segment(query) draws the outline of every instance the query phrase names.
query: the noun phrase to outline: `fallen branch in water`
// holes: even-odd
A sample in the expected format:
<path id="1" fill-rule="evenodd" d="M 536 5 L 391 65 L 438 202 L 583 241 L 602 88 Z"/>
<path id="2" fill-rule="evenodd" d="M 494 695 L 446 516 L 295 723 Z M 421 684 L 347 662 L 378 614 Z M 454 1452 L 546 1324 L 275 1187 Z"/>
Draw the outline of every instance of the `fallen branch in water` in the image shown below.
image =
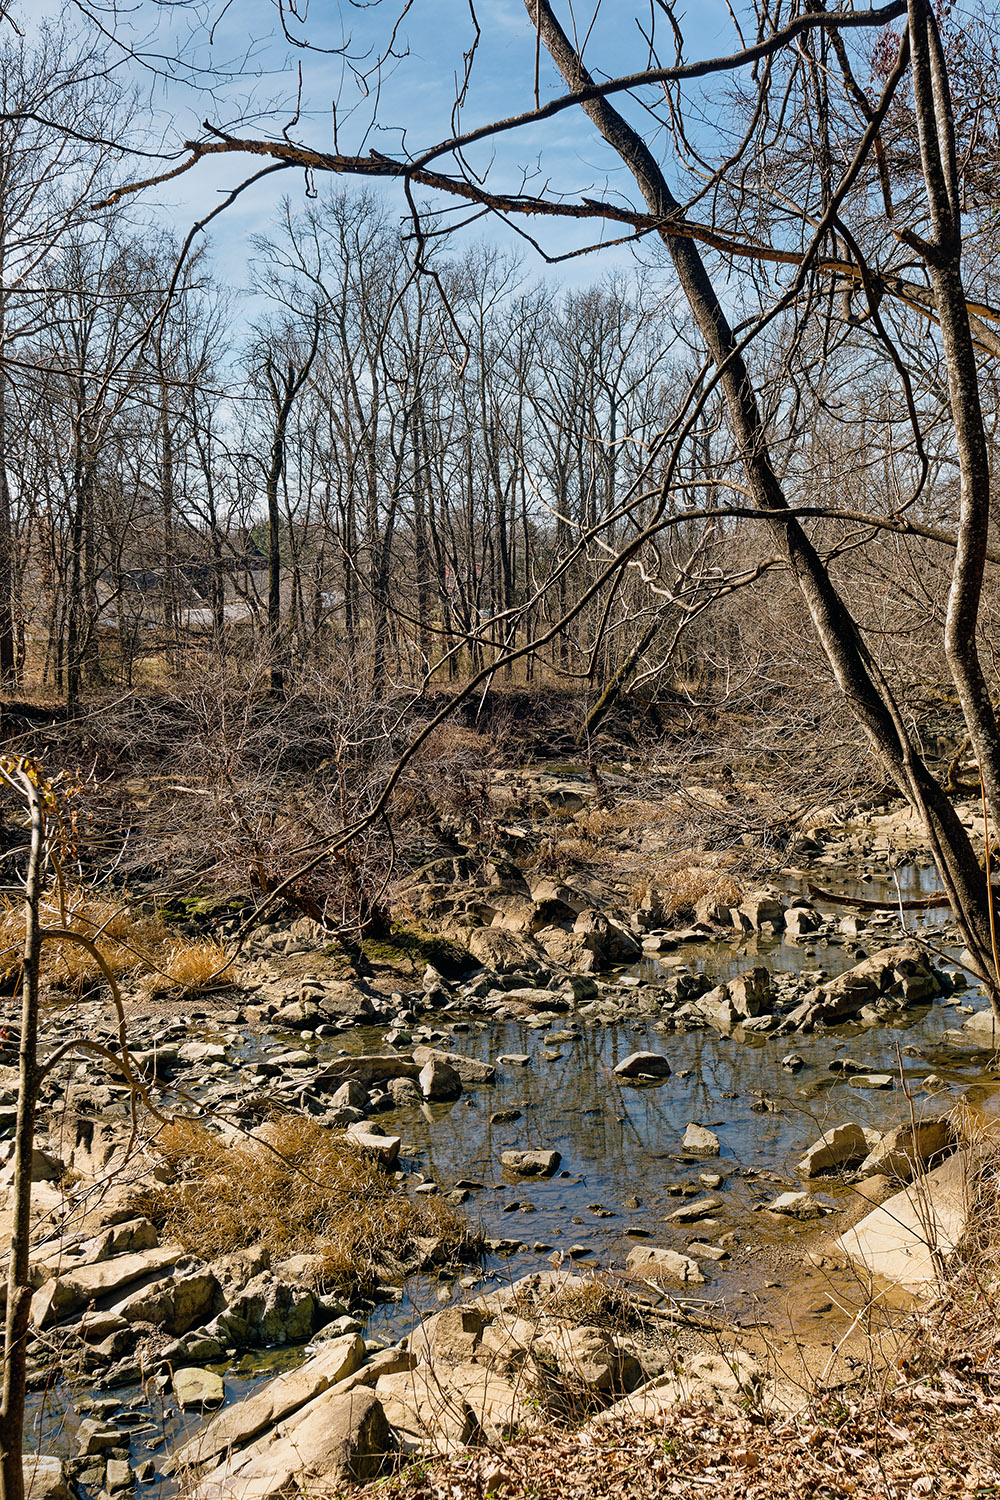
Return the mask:
<path id="1" fill-rule="evenodd" d="M 835 894 L 823 890 L 807 882 L 806 889 L 810 899 L 848 906 L 863 910 L 923 910 L 950 905 L 947 894 L 942 891 L 927 897 L 903 900 L 894 897 L 881 900 L 875 900 L 859 897 Z"/>

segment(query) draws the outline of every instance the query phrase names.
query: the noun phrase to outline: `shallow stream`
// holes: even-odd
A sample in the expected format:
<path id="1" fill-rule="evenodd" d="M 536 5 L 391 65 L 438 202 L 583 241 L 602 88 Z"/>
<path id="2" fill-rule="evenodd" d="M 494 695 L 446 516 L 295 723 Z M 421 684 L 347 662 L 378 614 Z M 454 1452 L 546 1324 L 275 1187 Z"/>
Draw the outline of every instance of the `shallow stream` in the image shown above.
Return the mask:
<path id="1" fill-rule="evenodd" d="M 805 1185 L 794 1174 L 795 1161 L 820 1133 L 847 1118 L 886 1128 L 908 1112 L 901 1079 L 921 1110 L 932 1106 L 922 1081 L 932 1072 L 940 1080 L 932 1107 L 946 1110 L 961 1097 L 988 1109 L 1000 1082 L 989 1055 L 956 1037 L 967 1006 L 985 1003 L 972 989 L 908 1010 L 893 1023 L 868 1028 L 851 1024 L 802 1036 L 729 1038 L 712 1031 L 665 1033 L 642 1019 L 596 1028 L 559 1015 L 549 1023 L 459 1021 L 452 1037 L 455 1051 L 494 1062 L 501 1056 L 523 1055 L 526 1064 L 500 1063 L 495 1085 L 469 1091 L 454 1104 L 410 1107 L 377 1116 L 383 1130 L 403 1136 L 402 1166 L 449 1190 L 458 1182 L 472 1184 L 464 1210 L 492 1237 L 516 1240 L 524 1247 L 511 1256 L 486 1260 L 483 1281 L 514 1279 L 564 1256 L 577 1267 L 622 1267 L 630 1248 L 647 1242 L 685 1251 L 692 1240 L 716 1244 L 730 1231 L 738 1237 L 731 1259 L 700 1261 L 709 1281 L 683 1297 L 717 1304 L 729 1320 L 757 1319 L 776 1251 L 789 1250 L 817 1227 L 760 1211 L 780 1191 Z M 630 977 L 648 985 L 688 964 L 722 981 L 758 961 L 773 969 L 820 971 L 831 978 L 858 961 L 851 942 L 754 937 L 692 944 L 637 966 Z M 101 1414 L 132 1428 L 133 1464 L 162 1456 L 202 1418 L 177 1414 L 169 1400 L 135 1387 L 100 1395 L 109 1405 Z M 369 1335 L 396 1339 L 420 1316 L 469 1291 L 453 1281 L 418 1276 L 404 1288 L 402 1300 L 377 1309 L 368 1322 Z M 79 1390 L 33 1398 L 34 1439 L 43 1452 L 73 1452 Z M 909 899 L 937 889 L 935 871 L 911 865 L 881 884 L 822 871 L 823 888 L 870 899 Z M 249 1355 L 225 1368 L 227 1398 L 236 1400 L 258 1379 L 303 1358 L 301 1349 Z M 561 1171 L 550 1180 L 505 1179 L 499 1160 L 504 1149 L 554 1147 L 562 1156 Z M 640 1049 L 667 1056 L 672 1075 L 655 1085 L 625 1086 L 612 1073 L 616 1062 Z M 384 1028 L 361 1029 L 315 1043 L 319 1058 L 384 1049 Z M 663 1221 L 691 1192 L 717 1194 L 723 1205 L 707 1222 L 682 1225 Z M 942 910 L 905 914 L 906 927 L 941 943 L 941 956 L 953 966 L 958 953 L 947 941 Z M 709 1160 L 685 1156 L 680 1144 L 689 1121 L 707 1126 L 720 1137 L 721 1156 Z M 246 1031 L 239 1050 L 244 1060 L 303 1044 L 301 1037 Z M 830 1066 L 847 1059 L 894 1078 L 889 1089 L 859 1087 Z M 849 1185 L 823 1183 L 815 1189 L 824 1202 L 849 1211 L 858 1202 Z M 698 1180 L 703 1172 L 721 1174 L 722 1186 L 710 1190 Z M 875 929 L 860 940 L 868 954 L 880 946 Z M 790 1051 L 803 1060 L 797 1072 L 781 1066 Z M 168 1493 L 159 1478 L 143 1488 L 145 1494 Z M 513 1122 L 492 1122 L 491 1115 L 519 1110 Z M 886 941 L 899 941 L 898 917 Z M 824 1222 L 836 1230 L 840 1214 Z"/>

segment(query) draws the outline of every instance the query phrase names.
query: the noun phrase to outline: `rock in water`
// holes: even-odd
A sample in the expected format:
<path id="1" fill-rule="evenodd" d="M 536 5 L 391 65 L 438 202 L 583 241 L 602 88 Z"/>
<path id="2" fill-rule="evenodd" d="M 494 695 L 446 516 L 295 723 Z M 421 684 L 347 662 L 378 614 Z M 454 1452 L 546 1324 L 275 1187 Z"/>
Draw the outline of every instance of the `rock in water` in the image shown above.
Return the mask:
<path id="1" fill-rule="evenodd" d="M 666 1058 L 658 1054 L 647 1052 L 635 1052 L 622 1060 L 614 1068 L 615 1075 L 624 1079 L 653 1078 L 665 1078 L 671 1075 L 671 1068 Z"/>
<path id="2" fill-rule="evenodd" d="M 222 1377 L 210 1370 L 196 1367 L 190 1367 L 174 1371 L 172 1382 L 175 1397 L 179 1405 L 185 1409 L 195 1408 L 203 1410 L 215 1408 L 223 1404 L 225 1397 L 225 1390 Z"/>
<path id="3" fill-rule="evenodd" d="M 720 1156 L 720 1140 L 713 1132 L 702 1126 L 692 1122 L 688 1124 L 682 1142 L 682 1149 L 691 1155 L 704 1156 Z"/>
<path id="4" fill-rule="evenodd" d="M 501 1161 L 505 1170 L 521 1176 L 552 1176 L 561 1163 L 561 1154 L 554 1150 L 528 1150 L 524 1151 L 512 1150 L 502 1153 Z"/>

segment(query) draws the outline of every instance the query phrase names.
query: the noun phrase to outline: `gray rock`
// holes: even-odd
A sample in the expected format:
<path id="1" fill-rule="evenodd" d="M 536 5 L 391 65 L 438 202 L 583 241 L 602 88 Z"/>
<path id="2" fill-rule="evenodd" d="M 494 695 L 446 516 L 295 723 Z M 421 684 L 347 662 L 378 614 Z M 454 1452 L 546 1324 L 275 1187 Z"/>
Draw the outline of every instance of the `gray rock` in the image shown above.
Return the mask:
<path id="1" fill-rule="evenodd" d="M 719 1156 L 721 1148 L 719 1138 L 715 1133 L 696 1123 L 688 1123 L 682 1142 L 682 1149 L 690 1155 L 709 1157 Z"/>
<path id="2" fill-rule="evenodd" d="M 561 1155 L 557 1150 L 512 1150 L 503 1152 L 501 1158 L 504 1169 L 518 1176 L 552 1176 L 561 1164 Z"/>
<path id="3" fill-rule="evenodd" d="M 635 1052 L 626 1057 L 615 1066 L 613 1070 L 616 1076 L 626 1079 L 649 1078 L 666 1078 L 672 1073 L 668 1060 L 661 1055 L 649 1052 Z"/>
<path id="4" fill-rule="evenodd" d="M 279 1009 L 273 1017 L 274 1023 L 280 1027 L 299 1030 L 314 1030 L 324 1019 L 317 1004 L 311 1000 L 299 1000 Z"/>

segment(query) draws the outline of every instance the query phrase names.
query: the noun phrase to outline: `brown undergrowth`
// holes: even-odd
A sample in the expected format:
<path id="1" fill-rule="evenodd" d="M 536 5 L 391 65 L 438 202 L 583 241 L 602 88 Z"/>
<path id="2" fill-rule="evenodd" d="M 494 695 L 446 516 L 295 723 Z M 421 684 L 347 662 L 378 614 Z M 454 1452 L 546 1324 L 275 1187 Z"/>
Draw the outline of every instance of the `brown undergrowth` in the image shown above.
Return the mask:
<path id="1" fill-rule="evenodd" d="M 367 1294 L 380 1281 L 399 1276 L 433 1252 L 444 1259 L 470 1259 L 481 1252 L 481 1238 L 460 1212 L 438 1198 L 413 1198 L 344 1135 L 301 1116 L 286 1116 L 231 1146 L 200 1125 L 184 1123 L 166 1127 L 157 1138 L 157 1149 L 172 1173 L 173 1181 L 144 1193 L 141 1206 L 167 1235 L 208 1260 L 239 1248 L 264 1245 L 275 1261 L 303 1252 L 320 1256 L 320 1274 L 324 1283 L 345 1293 Z"/>
<path id="2" fill-rule="evenodd" d="M 136 979 L 149 993 L 193 993 L 206 988 L 225 988 L 233 983 L 226 948 L 212 940 L 188 940 L 173 930 L 154 912 L 138 910 L 128 899 L 114 900 L 78 889 L 69 889 L 60 901 L 53 890 L 42 901 L 41 920 L 46 928 L 74 933 L 96 945 L 104 964 L 116 979 Z M 44 980 L 54 987 L 78 994 L 103 980 L 102 968 L 93 952 L 72 937 L 47 939 L 44 950 Z M 24 941 L 25 921 L 23 900 L 7 898 L 0 901 L 0 984 L 8 985 L 19 976 Z"/>

